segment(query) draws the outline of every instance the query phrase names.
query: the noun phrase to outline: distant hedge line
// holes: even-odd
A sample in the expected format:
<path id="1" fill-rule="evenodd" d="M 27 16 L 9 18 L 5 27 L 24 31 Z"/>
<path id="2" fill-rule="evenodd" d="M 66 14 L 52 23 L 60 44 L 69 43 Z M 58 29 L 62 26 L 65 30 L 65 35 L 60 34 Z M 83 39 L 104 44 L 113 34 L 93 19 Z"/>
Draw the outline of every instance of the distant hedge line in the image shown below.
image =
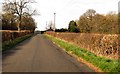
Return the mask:
<path id="1" fill-rule="evenodd" d="M 8 30 L 4 30 L 2 31 L 0 31 L 1 32 L 2 32 L 2 42 L 13 40 L 19 37 L 22 37 L 23 36 L 31 33 L 31 31 L 27 30 L 19 31 L 21 32 Z"/>

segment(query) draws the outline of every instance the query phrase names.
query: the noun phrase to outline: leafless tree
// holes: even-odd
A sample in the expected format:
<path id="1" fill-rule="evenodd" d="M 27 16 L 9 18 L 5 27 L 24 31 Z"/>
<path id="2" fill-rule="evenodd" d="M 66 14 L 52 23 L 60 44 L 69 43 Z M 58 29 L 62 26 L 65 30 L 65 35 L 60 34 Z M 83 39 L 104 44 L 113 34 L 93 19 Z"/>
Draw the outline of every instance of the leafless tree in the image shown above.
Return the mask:
<path id="1" fill-rule="evenodd" d="M 52 21 L 51 21 L 47 24 L 46 22 L 46 30 L 51 30 L 51 31 L 55 29 L 54 25 Z"/>
<path id="2" fill-rule="evenodd" d="M 35 3 L 35 1 L 31 0 L 15 0 L 9 1 L 11 0 L 6 0 L 3 4 L 3 11 L 7 11 L 8 13 L 13 14 L 18 16 L 18 22 L 17 27 L 19 32 L 21 30 L 20 27 L 22 20 L 22 16 L 25 15 L 31 16 L 36 14 L 36 10 L 34 10 L 31 12 L 29 7 L 28 9 L 28 4 L 33 3 Z"/>
<path id="3" fill-rule="evenodd" d="M 87 13 L 83 13 L 85 14 L 83 15 L 92 21 L 93 15 L 94 17 L 96 15 L 96 11 L 92 9 L 90 9 L 85 12 Z"/>

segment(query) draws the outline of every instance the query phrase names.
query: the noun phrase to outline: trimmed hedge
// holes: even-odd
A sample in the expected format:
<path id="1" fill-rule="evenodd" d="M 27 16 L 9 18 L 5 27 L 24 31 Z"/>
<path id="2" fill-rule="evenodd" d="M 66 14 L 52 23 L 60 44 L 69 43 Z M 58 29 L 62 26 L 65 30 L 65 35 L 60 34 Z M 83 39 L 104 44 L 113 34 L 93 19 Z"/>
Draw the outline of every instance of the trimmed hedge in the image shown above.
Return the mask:
<path id="1" fill-rule="evenodd" d="M 91 52 L 99 56 L 101 56 L 111 59 L 118 59 L 119 56 L 118 55 L 119 51 L 118 53 L 118 49 L 120 46 L 118 42 L 118 39 L 120 35 L 116 34 L 96 34 L 92 33 L 94 34 L 88 33 L 61 33 L 49 32 L 45 32 L 48 34 L 53 36 L 64 40 L 68 42 L 70 42 L 77 45 L 82 48 L 86 49 Z"/>
<path id="2" fill-rule="evenodd" d="M 17 38 L 31 33 L 31 31 L 27 30 L 23 30 L 19 32 L 17 31 L 7 30 L 4 30 L 0 31 L 1 33 L 2 31 L 2 42 L 13 40 Z"/>
<path id="3" fill-rule="evenodd" d="M 0 50 L 1 51 L 5 51 L 13 47 L 19 43 L 27 39 L 27 38 L 31 38 L 29 37 L 33 36 L 33 34 L 29 34 L 21 37 L 19 37 L 13 40 L 8 41 L 4 41 L 2 44 L 2 50 Z"/>

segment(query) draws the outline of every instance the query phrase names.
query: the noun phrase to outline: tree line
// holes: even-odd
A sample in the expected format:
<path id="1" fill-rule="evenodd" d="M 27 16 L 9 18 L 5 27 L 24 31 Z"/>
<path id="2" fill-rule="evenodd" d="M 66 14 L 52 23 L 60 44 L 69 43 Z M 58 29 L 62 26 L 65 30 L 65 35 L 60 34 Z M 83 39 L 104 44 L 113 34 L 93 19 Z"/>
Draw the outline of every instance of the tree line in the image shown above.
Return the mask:
<path id="1" fill-rule="evenodd" d="M 73 32 L 88 33 L 103 33 L 114 34 L 118 34 L 119 33 L 118 18 L 118 14 L 117 14 L 114 12 L 109 12 L 109 13 L 105 15 L 97 13 L 95 10 L 91 9 L 87 10 L 84 14 L 80 16 L 79 20 L 73 21 L 75 20 L 70 21 L 68 28 L 68 31 Z"/>
<path id="2" fill-rule="evenodd" d="M 19 30 L 17 31 L 24 30 L 29 30 L 34 31 L 37 26 L 36 27 L 36 23 L 33 17 L 31 16 L 34 15 L 35 15 L 36 11 L 37 10 L 30 11 L 30 8 L 28 8 L 28 4 L 33 3 L 33 1 L 32 0 L 26 1 L 28 0 L 19 0 L 15 1 L 17 0 L 11 1 L 7 0 L 9 1 L 4 2 L 2 5 L 2 14 L 1 12 L 2 17 L 1 15 L 2 19 L 1 17 L 2 23 L 2 30 Z"/>
<path id="3" fill-rule="evenodd" d="M 118 14 L 112 11 L 106 14 L 100 14 L 96 12 L 96 11 L 92 9 L 89 9 L 79 17 L 79 20 L 71 20 L 68 25 L 68 29 L 64 28 L 54 30 L 56 31 L 54 32 L 68 32 L 83 33 L 99 33 L 103 34 L 101 33 L 106 34 L 118 34 L 120 33 L 119 30 L 120 14 L 120 13 Z M 53 24 L 50 24 L 46 27 L 48 27 L 48 30 L 53 31 L 55 31 L 51 29 L 53 29 Z"/>

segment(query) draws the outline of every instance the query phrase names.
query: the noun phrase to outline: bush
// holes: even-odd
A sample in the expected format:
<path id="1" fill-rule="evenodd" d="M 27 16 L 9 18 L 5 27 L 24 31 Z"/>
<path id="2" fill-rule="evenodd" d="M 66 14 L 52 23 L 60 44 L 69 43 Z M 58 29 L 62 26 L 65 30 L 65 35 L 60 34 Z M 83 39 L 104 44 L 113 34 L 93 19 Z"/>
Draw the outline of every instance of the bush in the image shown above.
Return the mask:
<path id="1" fill-rule="evenodd" d="M 56 29 L 55 32 L 67 32 L 68 30 L 69 29 L 62 28 L 60 29 Z"/>
<path id="2" fill-rule="evenodd" d="M 72 20 L 73 21 L 70 21 L 68 29 L 69 32 L 76 32 L 76 33 L 80 32 L 79 28 L 77 26 L 76 22 Z"/>
<path id="3" fill-rule="evenodd" d="M 25 40 L 33 35 L 34 34 L 30 34 L 20 37 L 17 38 L 12 40 L 3 42 L 2 45 L 2 50 L 0 50 L 1 51 L 5 51 L 13 47 L 19 43 Z"/>
<path id="4" fill-rule="evenodd" d="M 0 32 L 2 32 L 2 42 L 7 41 L 9 41 L 17 38 L 31 33 L 29 30 L 20 31 L 20 32 L 17 31 L 5 30 Z"/>

